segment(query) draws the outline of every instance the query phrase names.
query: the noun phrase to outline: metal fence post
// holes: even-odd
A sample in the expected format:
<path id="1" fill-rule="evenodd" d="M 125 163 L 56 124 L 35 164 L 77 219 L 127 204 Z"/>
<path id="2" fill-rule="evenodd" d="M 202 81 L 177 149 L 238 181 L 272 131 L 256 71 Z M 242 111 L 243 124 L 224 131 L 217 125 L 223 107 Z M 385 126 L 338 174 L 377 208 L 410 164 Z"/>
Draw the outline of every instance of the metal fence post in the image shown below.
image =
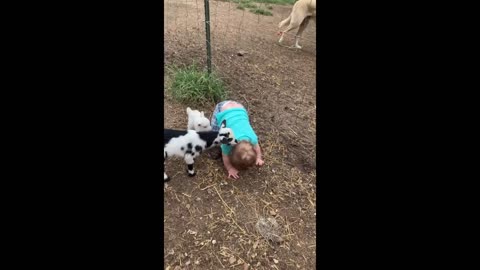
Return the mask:
<path id="1" fill-rule="evenodd" d="M 206 35 L 207 55 L 207 60 L 208 74 L 212 73 L 211 72 L 211 56 L 210 29 L 210 25 L 209 6 L 209 0 L 204 0 L 205 10 L 205 23 Z"/>

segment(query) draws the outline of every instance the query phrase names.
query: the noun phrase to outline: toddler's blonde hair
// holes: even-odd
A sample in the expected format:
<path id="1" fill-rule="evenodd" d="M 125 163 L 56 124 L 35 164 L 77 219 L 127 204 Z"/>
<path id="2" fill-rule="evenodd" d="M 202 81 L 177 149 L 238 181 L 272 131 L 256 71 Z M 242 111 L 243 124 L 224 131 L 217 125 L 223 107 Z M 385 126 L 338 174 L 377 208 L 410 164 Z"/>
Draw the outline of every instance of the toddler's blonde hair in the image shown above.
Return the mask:
<path id="1" fill-rule="evenodd" d="M 238 170 L 245 170 L 254 165 L 255 165 L 256 160 L 257 156 L 252 144 L 250 142 L 246 141 L 241 141 L 237 143 L 237 144 L 233 146 L 231 154 L 231 164 Z"/>

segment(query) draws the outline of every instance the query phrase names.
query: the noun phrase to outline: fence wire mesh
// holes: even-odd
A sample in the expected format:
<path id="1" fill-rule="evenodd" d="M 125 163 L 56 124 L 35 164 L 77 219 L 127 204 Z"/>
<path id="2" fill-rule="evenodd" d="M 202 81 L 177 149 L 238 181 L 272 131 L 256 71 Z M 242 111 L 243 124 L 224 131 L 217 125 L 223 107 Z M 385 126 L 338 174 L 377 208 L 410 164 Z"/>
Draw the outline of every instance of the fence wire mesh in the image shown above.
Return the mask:
<path id="1" fill-rule="evenodd" d="M 287 33 L 282 45 L 278 44 L 278 23 L 287 17 L 291 11 L 292 5 L 274 5 L 263 3 L 255 3 L 259 9 L 268 10 L 267 6 L 272 6 L 273 17 L 253 13 L 248 10 L 238 9 L 238 4 L 232 1 L 218 1 L 210 0 L 210 43 L 212 56 L 211 58 L 213 69 L 219 75 L 227 79 L 235 79 L 240 71 L 244 70 L 245 66 L 242 62 L 250 62 L 253 71 L 259 68 L 253 63 L 269 63 L 273 66 L 287 66 L 291 60 L 291 51 L 298 54 L 308 54 L 312 57 L 316 57 L 316 40 L 315 25 L 312 21 L 303 34 L 300 43 L 303 47 L 301 51 L 293 47 L 296 30 Z M 194 62 L 198 63 L 202 66 L 207 67 L 207 42 L 205 28 L 205 11 L 204 0 L 166 0 L 164 4 L 165 15 L 164 20 L 165 60 L 165 64 L 184 64 L 188 65 Z M 248 78 L 248 71 L 244 75 Z"/>

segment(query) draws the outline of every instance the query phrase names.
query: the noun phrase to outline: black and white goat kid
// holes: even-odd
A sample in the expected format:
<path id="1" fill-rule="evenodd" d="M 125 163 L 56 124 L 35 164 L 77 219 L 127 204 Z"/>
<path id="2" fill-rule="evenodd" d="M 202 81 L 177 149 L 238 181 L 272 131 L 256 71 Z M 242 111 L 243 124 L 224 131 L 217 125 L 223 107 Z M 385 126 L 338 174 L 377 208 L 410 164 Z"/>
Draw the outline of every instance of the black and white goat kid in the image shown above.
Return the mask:
<path id="1" fill-rule="evenodd" d="M 182 130 L 164 129 L 164 182 L 170 181 L 170 179 L 165 172 L 165 162 L 168 157 L 176 156 L 183 158 L 187 165 L 187 169 L 188 175 L 192 177 L 195 175 L 195 171 L 193 167 L 194 159 L 200 155 L 202 151 L 221 144 L 234 145 L 237 143 L 232 130 L 226 126 L 226 121 L 224 120 L 221 124 L 219 131 L 211 131 L 197 132 L 193 130 Z"/>

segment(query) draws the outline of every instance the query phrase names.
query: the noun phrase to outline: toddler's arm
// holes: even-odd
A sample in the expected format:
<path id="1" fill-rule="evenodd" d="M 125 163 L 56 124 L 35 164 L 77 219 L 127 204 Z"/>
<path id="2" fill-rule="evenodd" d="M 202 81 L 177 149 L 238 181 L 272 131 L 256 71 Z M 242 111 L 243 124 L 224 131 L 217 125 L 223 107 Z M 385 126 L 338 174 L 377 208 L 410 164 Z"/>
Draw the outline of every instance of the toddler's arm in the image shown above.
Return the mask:
<path id="1" fill-rule="evenodd" d="M 261 166 L 265 163 L 264 162 L 262 158 L 262 154 L 261 149 L 259 145 L 260 144 L 258 144 L 254 146 L 254 151 L 256 152 L 257 156 L 256 165 Z"/>
<path id="2" fill-rule="evenodd" d="M 222 153 L 222 158 L 224 165 L 228 172 L 228 177 L 232 176 L 234 179 L 238 179 L 239 178 L 238 174 L 238 170 L 235 169 L 232 165 L 230 161 L 229 156 Z"/>

